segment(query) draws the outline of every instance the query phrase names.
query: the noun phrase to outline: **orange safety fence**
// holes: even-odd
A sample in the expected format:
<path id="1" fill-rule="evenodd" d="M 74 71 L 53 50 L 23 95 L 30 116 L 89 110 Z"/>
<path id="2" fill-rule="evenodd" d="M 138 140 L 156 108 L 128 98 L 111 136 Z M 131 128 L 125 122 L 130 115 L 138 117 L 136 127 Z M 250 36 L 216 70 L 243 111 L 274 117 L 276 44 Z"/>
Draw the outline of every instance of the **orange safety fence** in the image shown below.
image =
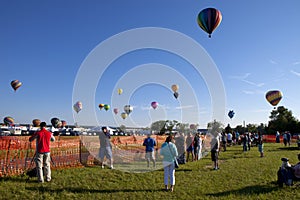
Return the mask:
<path id="1" fill-rule="evenodd" d="M 55 136 L 56 141 L 50 143 L 51 147 L 52 169 L 75 167 L 80 167 L 98 164 L 94 161 L 99 149 L 99 141 L 98 136 Z M 35 163 L 32 162 L 35 154 L 36 142 L 29 142 L 29 136 L 2 136 L 0 139 L 0 177 L 7 176 L 18 175 L 22 174 L 31 168 L 35 167 Z M 117 162 L 131 162 L 138 154 L 140 158 L 144 152 L 143 141 L 146 137 L 144 136 L 113 136 L 111 140 L 113 147 L 114 160 Z M 161 144 L 165 141 L 166 136 L 153 136 L 157 142 L 157 148 L 160 148 Z M 132 152 L 136 153 L 133 156 Z"/>
<path id="2" fill-rule="evenodd" d="M 275 143 L 276 141 L 276 136 L 274 135 L 264 135 L 263 138 L 264 142 L 269 143 Z M 291 142 L 292 143 L 296 143 L 297 141 L 297 137 L 295 134 L 293 137 L 292 135 Z M 283 137 L 281 134 L 280 138 L 280 142 L 283 143 Z"/>

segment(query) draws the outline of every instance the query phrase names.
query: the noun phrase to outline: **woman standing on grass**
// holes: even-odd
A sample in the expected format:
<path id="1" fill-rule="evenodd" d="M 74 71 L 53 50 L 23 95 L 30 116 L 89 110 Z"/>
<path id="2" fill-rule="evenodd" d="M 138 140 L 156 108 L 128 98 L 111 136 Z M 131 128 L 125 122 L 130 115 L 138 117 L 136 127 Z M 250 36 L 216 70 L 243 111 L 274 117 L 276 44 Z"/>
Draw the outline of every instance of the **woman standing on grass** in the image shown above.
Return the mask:
<path id="1" fill-rule="evenodd" d="M 258 150 L 260 153 L 260 157 L 264 157 L 263 144 L 263 137 L 261 133 L 259 133 L 258 140 Z"/>
<path id="2" fill-rule="evenodd" d="M 177 156 L 178 156 L 178 152 L 176 147 L 173 141 L 173 136 L 171 135 L 169 135 L 164 142 L 161 147 L 160 153 L 163 157 L 164 175 L 164 183 L 166 192 L 168 190 L 169 180 L 170 178 L 170 191 L 173 192 L 175 183 L 175 167 L 174 162 Z"/>

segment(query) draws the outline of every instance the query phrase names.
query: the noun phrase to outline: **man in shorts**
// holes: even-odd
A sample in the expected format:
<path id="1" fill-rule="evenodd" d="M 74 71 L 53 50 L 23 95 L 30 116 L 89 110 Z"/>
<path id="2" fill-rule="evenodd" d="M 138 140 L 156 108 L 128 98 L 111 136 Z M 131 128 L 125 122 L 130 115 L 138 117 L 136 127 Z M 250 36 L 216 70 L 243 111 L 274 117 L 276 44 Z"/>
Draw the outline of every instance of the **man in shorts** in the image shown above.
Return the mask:
<path id="1" fill-rule="evenodd" d="M 112 146 L 110 140 L 111 137 L 109 131 L 107 127 L 102 127 L 102 133 L 101 131 L 99 135 L 100 145 L 99 155 L 101 166 L 103 169 L 104 167 L 104 157 L 109 160 L 111 170 L 112 168 L 113 170 L 113 165 L 112 150 Z"/>
<path id="2" fill-rule="evenodd" d="M 214 163 L 214 170 L 218 170 L 219 168 L 218 162 L 219 150 L 220 142 L 218 138 L 213 136 L 211 140 L 211 158 Z"/>
<path id="3" fill-rule="evenodd" d="M 156 146 L 156 142 L 154 138 L 151 138 L 151 134 L 149 132 L 147 135 L 147 138 L 144 139 L 143 146 L 147 147 L 146 148 L 146 151 L 145 158 L 147 161 L 147 167 L 150 167 L 150 159 L 153 163 L 153 165 L 154 169 L 156 165 L 155 156 L 155 149 L 154 147 Z"/>

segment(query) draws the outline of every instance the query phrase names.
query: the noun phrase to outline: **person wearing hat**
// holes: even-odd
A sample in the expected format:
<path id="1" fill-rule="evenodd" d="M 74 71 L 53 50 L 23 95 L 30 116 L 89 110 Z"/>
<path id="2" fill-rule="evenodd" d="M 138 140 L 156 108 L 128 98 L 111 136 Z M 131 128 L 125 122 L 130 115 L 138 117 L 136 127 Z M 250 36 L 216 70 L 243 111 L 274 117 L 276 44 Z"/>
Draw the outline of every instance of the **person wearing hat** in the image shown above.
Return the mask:
<path id="1" fill-rule="evenodd" d="M 154 169 L 156 165 L 155 154 L 155 149 L 154 147 L 156 146 L 156 142 L 154 138 L 152 138 L 150 133 L 148 133 L 147 136 L 148 137 L 144 139 L 143 146 L 145 146 L 146 149 L 144 150 L 146 151 L 145 158 L 147 161 L 147 167 L 150 167 L 150 160 L 152 161 Z"/>
<path id="2" fill-rule="evenodd" d="M 30 143 L 31 142 L 36 139 L 37 140 L 36 155 L 35 159 L 36 165 L 37 170 L 38 182 L 43 183 L 44 181 L 43 166 L 44 168 L 45 175 L 46 177 L 46 181 L 49 182 L 51 181 L 51 172 L 50 163 L 51 159 L 50 154 L 50 141 L 55 141 L 55 139 L 52 133 L 46 129 L 46 123 L 41 121 L 40 126 L 40 130 L 34 133 L 29 139 Z"/>

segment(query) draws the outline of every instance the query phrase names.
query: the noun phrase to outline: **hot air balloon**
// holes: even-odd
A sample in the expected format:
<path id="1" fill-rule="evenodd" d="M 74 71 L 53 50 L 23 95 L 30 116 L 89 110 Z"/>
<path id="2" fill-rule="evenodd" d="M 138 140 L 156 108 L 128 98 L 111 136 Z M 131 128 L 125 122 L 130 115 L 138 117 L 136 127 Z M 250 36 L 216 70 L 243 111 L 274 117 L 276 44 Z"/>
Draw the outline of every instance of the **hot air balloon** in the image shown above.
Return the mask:
<path id="1" fill-rule="evenodd" d="M 73 106 L 73 108 L 77 113 L 82 110 L 82 103 L 79 101 L 77 101 Z"/>
<path id="2" fill-rule="evenodd" d="M 276 106 L 277 106 L 277 105 L 280 101 L 282 98 L 282 93 L 278 90 L 270 90 L 272 91 L 268 91 L 265 96 L 267 100 L 271 105 Z"/>
<path id="3" fill-rule="evenodd" d="M 106 104 L 105 103 L 104 108 L 107 112 L 110 108 L 110 105 Z"/>
<path id="4" fill-rule="evenodd" d="M 233 118 L 235 113 L 234 112 L 233 110 L 230 110 L 228 113 L 229 118 L 232 119 Z"/>
<path id="5" fill-rule="evenodd" d="M 129 105 L 125 105 L 124 108 L 125 113 L 128 114 L 129 114 L 133 111 L 133 107 Z"/>
<path id="6" fill-rule="evenodd" d="M 173 84 L 171 87 L 171 88 L 174 93 L 175 94 L 173 94 L 176 99 L 177 99 L 179 95 L 178 91 L 179 87 L 177 84 Z"/>
<path id="7" fill-rule="evenodd" d="M 175 84 L 174 83 L 171 87 L 171 88 L 173 92 L 177 92 L 179 88 L 179 86 Z"/>
<path id="8" fill-rule="evenodd" d="M 197 19 L 198 24 L 200 27 L 202 29 L 209 34 L 209 38 L 210 38 L 212 33 L 220 24 L 222 20 L 222 15 L 220 11 L 214 8 L 206 8 L 199 12 Z"/>
<path id="9" fill-rule="evenodd" d="M 61 120 L 61 125 L 62 127 L 66 127 L 67 126 L 67 122 L 65 120 Z"/>
<path id="10" fill-rule="evenodd" d="M 104 104 L 99 104 L 100 111 L 101 110 L 104 108 Z"/>
<path id="11" fill-rule="evenodd" d="M 118 112 L 118 108 L 114 108 L 113 111 L 115 114 L 118 114 L 119 110 Z"/>
<path id="12" fill-rule="evenodd" d="M 33 118 L 32 123 L 34 127 L 39 127 L 41 122 L 39 119 L 34 119 Z"/>
<path id="13" fill-rule="evenodd" d="M 174 94 L 173 94 L 176 99 L 178 98 L 179 94 L 178 92 L 174 92 Z"/>
<path id="14" fill-rule="evenodd" d="M 126 114 L 128 113 L 123 112 L 122 111 L 121 116 L 124 120 L 128 115 Z"/>
<path id="15" fill-rule="evenodd" d="M 11 85 L 15 92 L 20 86 L 21 88 L 22 83 L 18 80 L 13 80 L 12 82 L 11 80 Z"/>
<path id="16" fill-rule="evenodd" d="M 62 123 L 58 118 L 55 117 L 51 119 L 51 123 L 54 128 L 58 128 L 61 127 Z"/>
<path id="17" fill-rule="evenodd" d="M 119 88 L 118 90 L 118 94 L 121 95 L 123 93 L 123 89 Z"/>
<path id="18" fill-rule="evenodd" d="M 14 119 L 12 117 L 8 116 L 3 119 L 4 124 L 8 126 L 12 126 L 14 123 Z"/>
<path id="19" fill-rule="evenodd" d="M 158 103 L 154 101 L 151 103 L 152 108 L 155 109 L 158 107 Z"/>

